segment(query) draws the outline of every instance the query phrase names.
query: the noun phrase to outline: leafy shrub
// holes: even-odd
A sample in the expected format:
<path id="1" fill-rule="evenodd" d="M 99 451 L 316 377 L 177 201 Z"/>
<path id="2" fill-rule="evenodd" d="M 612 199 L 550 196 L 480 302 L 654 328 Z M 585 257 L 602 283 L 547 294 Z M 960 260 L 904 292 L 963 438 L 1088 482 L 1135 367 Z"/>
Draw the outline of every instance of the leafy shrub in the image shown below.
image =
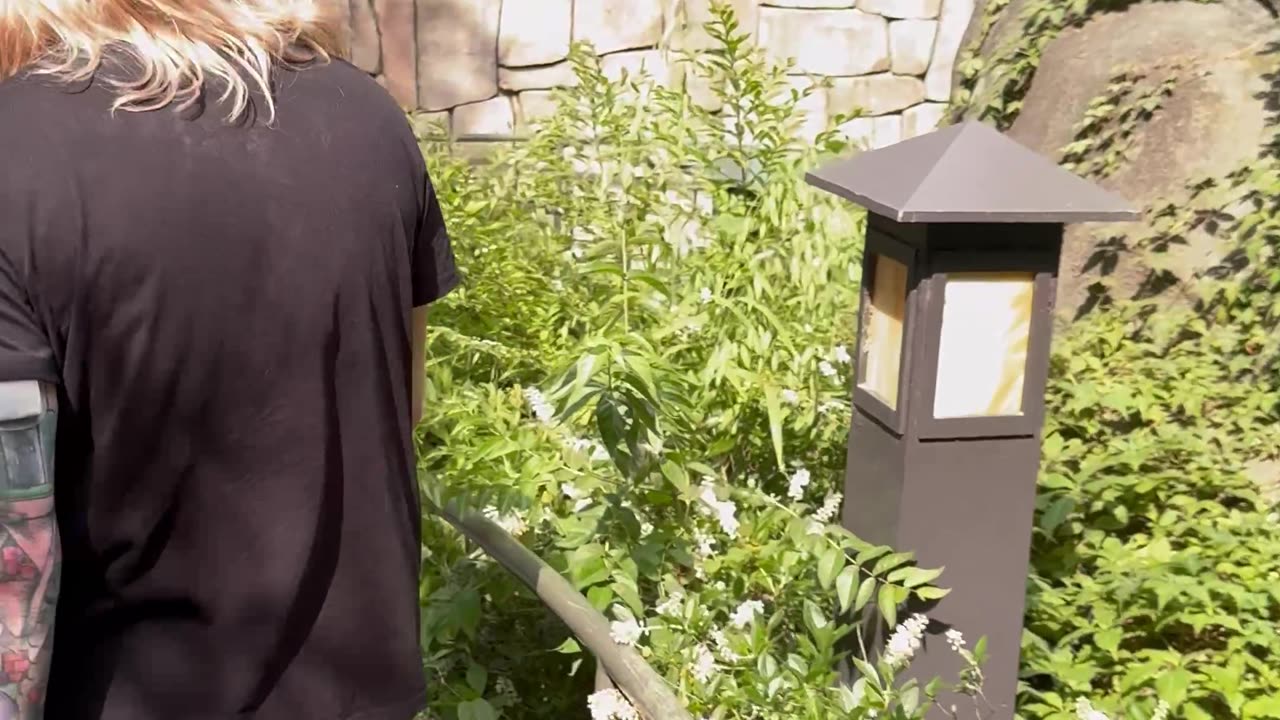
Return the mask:
<path id="1" fill-rule="evenodd" d="M 724 102 L 723 113 L 712 113 L 643 77 L 607 81 L 590 51 L 574 50 L 579 87 L 558 95 L 560 110 L 525 141 L 474 167 L 450 156 L 447 147 L 424 136 L 426 151 L 468 282 L 434 315 L 421 455 L 428 503 L 485 509 L 614 618 L 615 639 L 634 644 L 673 686 L 695 716 L 714 718 L 920 717 L 933 690 L 901 676 L 920 629 L 896 614 L 907 598 L 938 598 L 937 572 L 917 568 L 909 555 L 867 545 L 834 525 L 849 417 L 848 388 L 864 219 L 854 208 L 806 188 L 799 173 L 822 153 L 847 149 L 833 131 L 809 146 L 792 140 L 800 119 L 784 68 L 768 68 L 723 8 L 708 30 L 720 45 L 691 66 Z M 445 718 L 572 718 L 586 715 L 592 663 L 534 597 L 436 518 L 427 517 L 422 630 L 436 714 Z M 890 627 L 902 621 L 890 657 L 874 661 L 855 639 L 872 612 Z M 853 688 L 834 689 L 838 662 L 852 650 L 863 676 Z M 964 680 L 971 691 L 980 679 L 975 669 Z"/>

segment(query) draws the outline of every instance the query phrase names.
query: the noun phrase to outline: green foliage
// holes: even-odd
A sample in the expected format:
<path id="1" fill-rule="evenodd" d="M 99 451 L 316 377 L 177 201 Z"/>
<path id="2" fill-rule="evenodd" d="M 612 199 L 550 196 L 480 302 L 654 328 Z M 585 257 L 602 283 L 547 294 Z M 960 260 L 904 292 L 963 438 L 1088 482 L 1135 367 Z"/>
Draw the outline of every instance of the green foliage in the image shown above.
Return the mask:
<path id="1" fill-rule="evenodd" d="M 1276 373 L 1280 347 L 1274 329 L 1280 317 L 1280 199 L 1280 168 L 1272 152 L 1232 173 L 1191 183 L 1183 194 L 1151 208 L 1141 233 L 1102 241 L 1090 265 L 1111 268 L 1120 252 L 1144 253 L 1153 270 L 1135 298 L 1115 298 L 1106 279 L 1094 284 L 1098 304 L 1058 342 L 1053 365 L 1036 526 L 1023 655 L 1022 717 L 1052 720 L 1084 716 L 1094 708 L 1123 718 L 1164 714 L 1187 718 L 1280 718 L 1280 677 L 1272 660 L 1280 651 L 1280 515 L 1243 471 L 1248 462 L 1276 456 L 1280 388 Z M 1062 159 L 1077 172 L 1101 178 L 1120 168 L 1140 126 L 1194 69 L 1177 64 L 1120 71 L 1087 111 Z M 1011 124 L 1043 49 L 1059 30 L 1104 6 L 1085 3 L 1026 5 L 1023 14 L 1028 35 L 1011 40 L 1017 60 L 1003 54 L 967 65 L 967 88 L 985 87 L 986 95 L 962 91 L 961 113 Z M 1162 267 L 1161 254 L 1197 233 L 1217 236 L 1234 248 L 1224 262 L 1187 285 Z M 1183 308 L 1159 292 L 1181 282 L 1189 297 Z"/>
<path id="2" fill-rule="evenodd" d="M 910 555 L 868 545 L 834 525 L 849 417 L 848 388 L 864 221 L 862 214 L 801 182 L 801 169 L 846 146 L 829 132 L 811 146 L 794 140 L 801 94 L 790 89 L 783 68 L 766 66 L 724 7 L 707 29 L 719 48 L 698 56 L 696 68 L 726 108 L 714 114 L 642 77 L 608 82 L 588 49 L 572 53 L 580 84 L 558 95 L 559 111 L 523 142 L 474 167 L 450 156 L 448 147 L 424 137 L 425 150 L 467 282 L 433 314 L 426 396 L 428 410 L 420 445 L 426 503 L 484 509 L 579 588 L 667 679 L 695 717 L 768 719 L 921 717 L 938 685 L 922 687 L 863 644 L 858 628 L 897 624 L 906 602 L 939 599 L 938 572 L 915 567 Z M 537 599 L 435 517 L 427 515 L 421 628 L 434 711 L 440 718 L 584 718 L 593 664 Z M 860 683 L 846 690 L 833 687 L 839 662 L 852 655 L 859 664 Z M 981 680 L 974 654 L 961 690 L 974 695 Z"/>
<path id="3" fill-rule="evenodd" d="M 1105 177 L 1119 169 L 1132 146 L 1139 124 L 1149 119 L 1161 106 L 1165 98 L 1172 94 L 1179 80 L 1175 68 L 1161 68 L 1169 74 L 1157 83 L 1149 81 L 1157 68 L 1125 69 L 1113 75 L 1104 94 L 1091 101 L 1082 121 L 1076 125 L 1073 142 L 1064 148 L 1061 163 L 1064 167 L 1084 176 Z"/>
<path id="4" fill-rule="evenodd" d="M 1138 0 L 1028 0 L 1014 3 L 1009 0 L 988 0 L 978 31 L 970 40 L 957 61 L 957 86 L 953 94 L 949 111 L 953 119 L 963 118 L 985 121 L 1006 129 L 1017 116 L 1046 47 L 1065 29 L 1076 26 L 1101 13 L 1119 11 L 1133 4 Z M 990 40 L 992 33 L 1005 23 L 1016 24 L 1019 30 L 1000 33 L 1003 41 L 993 44 Z M 1219 0 L 1195 0 L 1199 2 L 1211 3 Z"/>

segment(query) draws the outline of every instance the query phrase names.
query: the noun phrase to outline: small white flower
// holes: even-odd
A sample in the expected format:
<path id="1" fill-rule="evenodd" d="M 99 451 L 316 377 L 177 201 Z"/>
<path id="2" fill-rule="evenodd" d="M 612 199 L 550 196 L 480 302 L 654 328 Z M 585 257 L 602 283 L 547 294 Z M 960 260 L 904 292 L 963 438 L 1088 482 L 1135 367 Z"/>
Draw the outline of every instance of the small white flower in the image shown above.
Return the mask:
<path id="1" fill-rule="evenodd" d="M 588 697 L 588 706 L 592 720 L 638 720 L 639 716 L 637 711 L 620 691 L 612 688 L 595 692 Z"/>
<path id="2" fill-rule="evenodd" d="M 710 634 L 713 642 L 716 647 L 716 651 L 722 659 L 728 662 L 734 662 L 742 658 L 729 647 L 728 640 L 722 629 L 714 629 Z"/>
<path id="3" fill-rule="evenodd" d="M 694 541 L 696 545 L 696 551 L 699 556 L 703 558 L 709 557 L 715 554 L 715 540 L 709 536 L 699 531 L 695 530 L 694 535 Z"/>
<path id="4" fill-rule="evenodd" d="M 731 615 L 730 624 L 734 627 L 740 629 L 745 627 L 751 623 L 755 616 L 763 613 L 764 609 L 763 603 L 757 600 L 747 600 L 740 604 Z"/>
<path id="5" fill-rule="evenodd" d="M 843 411 L 848 409 L 848 406 L 843 403 L 836 401 L 825 401 L 818 407 L 818 411 L 824 415 Z"/>
<path id="6" fill-rule="evenodd" d="M 945 637 L 948 644 L 954 651 L 958 652 L 963 649 L 965 645 L 965 641 L 962 633 L 955 629 L 950 629 L 945 632 Z"/>
<path id="7" fill-rule="evenodd" d="M 651 522 L 646 521 L 641 523 L 640 532 L 640 538 L 646 538 L 654 532 L 655 528 Z"/>
<path id="8" fill-rule="evenodd" d="M 700 192 L 695 195 L 695 205 L 699 213 L 705 216 L 710 216 L 714 214 L 714 204 L 713 199 L 709 194 Z"/>
<path id="9" fill-rule="evenodd" d="M 783 402 L 789 405 L 796 405 L 799 401 L 799 396 L 797 392 L 791 389 L 783 389 L 780 394 L 780 397 Z"/>
<path id="10" fill-rule="evenodd" d="M 811 483 L 811 474 L 806 468 L 800 468 L 791 476 L 787 495 L 794 500 L 799 500 L 803 497 L 805 488 Z"/>
<path id="11" fill-rule="evenodd" d="M 848 364 L 853 360 L 845 345 L 837 345 L 834 349 L 834 356 L 837 361 L 843 364 Z"/>
<path id="12" fill-rule="evenodd" d="M 695 652 L 695 659 L 691 671 L 694 677 L 699 681 L 704 683 L 710 678 L 714 671 L 715 667 L 715 659 L 713 653 L 704 645 L 699 645 Z"/>
<path id="13" fill-rule="evenodd" d="M 837 374 L 835 367 L 829 362 L 824 360 L 819 363 L 819 371 L 821 375 L 828 378 L 833 377 Z"/>
<path id="14" fill-rule="evenodd" d="M 1078 720 L 1110 720 L 1107 715 L 1100 711 L 1095 709 L 1088 700 L 1084 698 L 1077 699 L 1075 710 Z"/>
<path id="15" fill-rule="evenodd" d="M 714 514 L 721 528 L 727 535 L 734 536 L 739 528 L 739 522 L 736 518 L 736 504 L 731 501 L 720 501 L 716 496 L 714 488 L 709 485 L 703 485 L 700 497 L 710 513 Z"/>
<path id="16" fill-rule="evenodd" d="M 704 304 L 708 303 L 712 300 L 713 296 L 712 292 L 708 287 L 703 287 L 700 291 L 700 301 Z"/>
<path id="17" fill-rule="evenodd" d="M 657 605 L 655 609 L 660 615 L 671 616 L 677 616 L 681 612 L 684 598 L 682 593 L 675 592 L 667 596 L 663 602 Z"/>
<path id="18" fill-rule="evenodd" d="M 892 667 L 897 667 L 907 664 L 922 645 L 922 638 L 928 623 L 927 618 L 920 614 L 915 614 L 903 621 L 895 630 L 888 641 L 883 658 L 886 663 Z"/>
<path id="19" fill-rule="evenodd" d="M 523 394 L 527 403 L 537 419 L 542 423 L 548 425 L 554 424 L 554 419 L 555 411 L 553 406 L 546 401 L 542 393 L 536 388 L 531 387 L 524 389 Z"/>
<path id="20" fill-rule="evenodd" d="M 617 620 L 610 623 L 610 635 L 614 642 L 620 645 L 629 646 L 635 645 L 642 637 L 647 630 L 633 618 L 627 618 L 623 620 Z"/>
<path id="21" fill-rule="evenodd" d="M 823 524 L 831 522 L 840 509 L 842 498 L 842 494 L 837 492 L 827 497 L 822 505 L 814 514 L 814 519 Z"/>

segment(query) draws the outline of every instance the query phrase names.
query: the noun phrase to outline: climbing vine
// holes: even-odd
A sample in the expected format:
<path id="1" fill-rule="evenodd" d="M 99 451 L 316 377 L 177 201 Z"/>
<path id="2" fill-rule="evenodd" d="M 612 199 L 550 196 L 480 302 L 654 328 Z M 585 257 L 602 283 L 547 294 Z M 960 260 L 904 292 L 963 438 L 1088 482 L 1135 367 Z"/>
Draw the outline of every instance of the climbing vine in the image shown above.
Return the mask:
<path id="1" fill-rule="evenodd" d="M 1231 173 L 1197 178 L 1145 209 L 1143 222 L 1097 242 L 1089 266 L 1109 271 L 1123 253 L 1141 257 L 1150 271 L 1133 296 L 1119 297 L 1103 276 L 1094 286 L 1094 308 L 1062 338 L 1054 360 L 1027 609 L 1019 714 L 1031 720 L 1066 720 L 1087 715 L 1076 702 L 1086 696 L 1111 717 L 1138 717 L 1158 702 L 1187 720 L 1280 718 L 1280 676 L 1270 658 L 1279 653 L 1280 581 L 1280 537 L 1274 500 L 1259 495 L 1242 468 L 1254 461 L 1274 458 L 1280 445 L 1280 334 L 1273 331 L 1280 321 L 1280 116 L 1267 119 L 1276 136 Z M 1135 0 L 991 0 L 960 63 L 950 120 L 977 119 L 1006 129 L 1016 120 L 1047 45 L 1064 30 L 1104 11 L 1124 8 Z M 1106 179 L 1133 159 L 1145 124 L 1204 71 L 1191 62 L 1116 68 L 1104 90 L 1088 104 L 1059 160 L 1084 176 Z M 1220 262 L 1191 276 L 1177 276 L 1161 261 L 1178 247 L 1208 235 L 1228 250 Z M 1280 94 L 1280 56 L 1245 48 L 1276 65 L 1264 79 Z M 1167 294 L 1175 285 L 1183 295 L 1177 302 Z"/>
<path id="2" fill-rule="evenodd" d="M 1064 29 L 1081 24 L 1098 13 L 1123 9 L 1138 0 L 1030 0 L 1024 3 L 1013 3 L 1008 0 L 989 0 L 978 30 L 957 61 L 957 87 L 953 94 L 950 112 L 951 120 L 970 119 L 982 120 L 1004 129 L 1011 125 L 1021 109 L 1023 100 L 1041 60 L 1044 50 Z M 1018 23 L 1019 31 L 1004 33 L 1004 40 L 989 48 L 992 33 L 1000 23 Z M 1195 0 L 1204 3 L 1211 3 L 1219 0 Z"/>
<path id="3" fill-rule="evenodd" d="M 1125 68 L 1112 76 L 1105 91 L 1090 102 L 1083 119 L 1076 125 L 1072 142 L 1062 149 L 1061 165 L 1080 174 L 1099 178 L 1109 176 L 1121 167 L 1133 147 L 1136 132 L 1141 124 L 1150 119 L 1173 92 L 1180 79 L 1175 66 L 1164 79 L 1153 82 L 1151 77 L 1158 69 Z"/>

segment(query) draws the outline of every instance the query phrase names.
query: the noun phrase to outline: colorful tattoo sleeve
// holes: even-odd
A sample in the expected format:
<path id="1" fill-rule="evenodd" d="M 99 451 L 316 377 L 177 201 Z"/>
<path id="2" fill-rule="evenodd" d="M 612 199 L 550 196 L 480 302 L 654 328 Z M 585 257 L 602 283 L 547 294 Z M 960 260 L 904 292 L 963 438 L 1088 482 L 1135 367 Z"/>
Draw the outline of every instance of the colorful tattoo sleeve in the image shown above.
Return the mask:
<path id="1" fill-rule="evenodd" d="M 61 558 L 54 511 L 53 465 L 56 419 L 56 396 L 51 387 L 33 381 L 0 383 L 0 720 L 40 720 L 43 716 L 44 696 L 52 647 L 55 597 L 50 585 L 57 582 Z"/>

